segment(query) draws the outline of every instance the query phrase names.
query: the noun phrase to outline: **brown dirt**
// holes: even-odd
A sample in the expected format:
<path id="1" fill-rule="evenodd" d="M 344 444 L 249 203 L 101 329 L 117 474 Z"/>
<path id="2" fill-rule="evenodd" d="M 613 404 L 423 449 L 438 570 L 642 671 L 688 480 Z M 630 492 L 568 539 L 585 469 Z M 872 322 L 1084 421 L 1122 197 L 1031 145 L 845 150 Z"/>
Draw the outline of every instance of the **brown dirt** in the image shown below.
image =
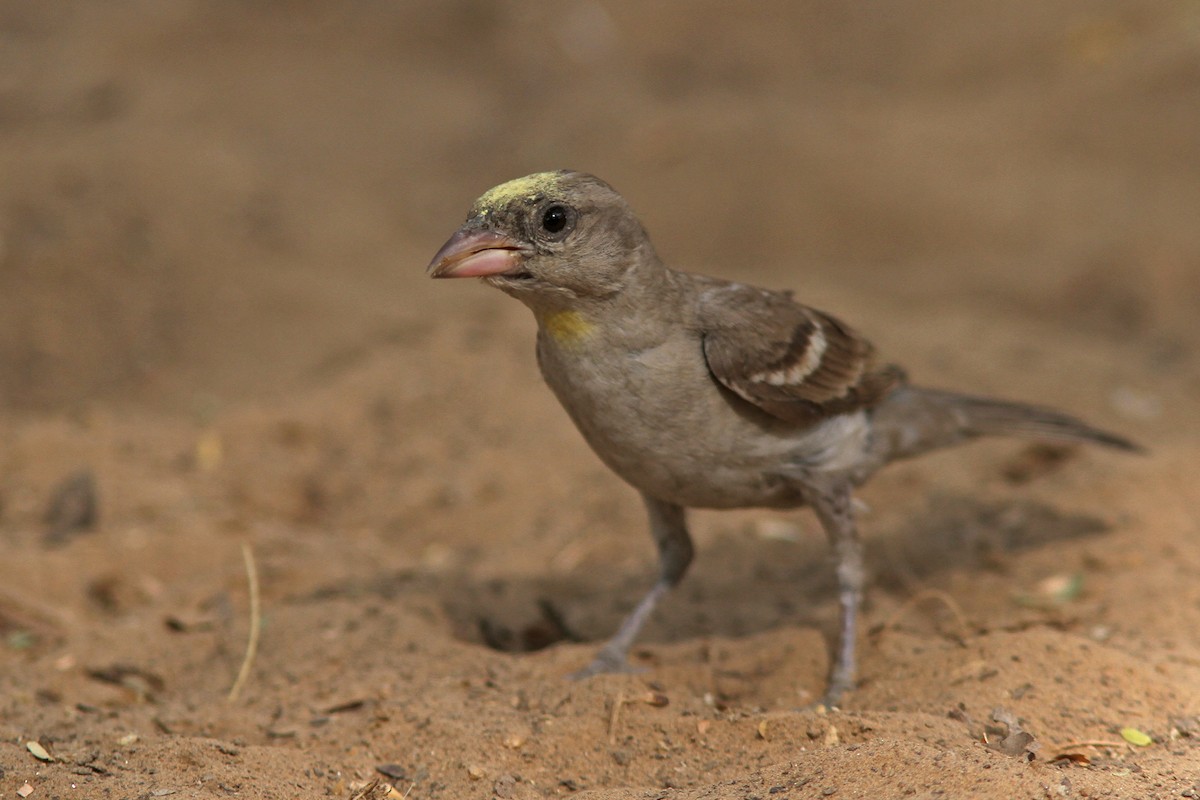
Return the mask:
<path id="1" fill-rule="evenodd" d="M 350 797 L 375 776 L 411 798 L 1187 797 L 1200 795 L 1200 325 L 1200 9 L 1193 2 L 901 2 L 888 5 L 768 2 L 742 14 L 716 3 L 270 3 L 184 0 L 82 4 L 0 1 L 0 635 L 0 797 L 164 797 Z M 892 469 L 864 490 L 871 573 L 861 685 L 837 712 L 805 710 L 822 689 L 835 606 L 825 549 L 808 513 L 696 513 L 699 562 L 636 649 L 644 674 L 566 682 L 650 581 L 653 557 L 636 496 L 595 461 L 537 377 L 526 310 L 487 287 L 426 281 L 421 269 L 479 192 L 505 178 L 564 165 L 600 173 L 631 198 L 671 264 L 784 288 L 857 324 L 922 382 L 1054 403 L 1148 443 L 1149 458 L 988 442 Z M 251 628 L 243 543 L 251 545 L 261 584 L 261 645 L 238 700 L 227 701 Z M 85 478 L 45 521 L 54 491 L 82 469 L 94 477 L 97 523 L 72 530 L 87 514 Z M 1013 713 L 1041 749 L 998 748 L 994 708 Z M 1153 737 L 1145 748 L 1121 740 L 1127 726 Z"/>

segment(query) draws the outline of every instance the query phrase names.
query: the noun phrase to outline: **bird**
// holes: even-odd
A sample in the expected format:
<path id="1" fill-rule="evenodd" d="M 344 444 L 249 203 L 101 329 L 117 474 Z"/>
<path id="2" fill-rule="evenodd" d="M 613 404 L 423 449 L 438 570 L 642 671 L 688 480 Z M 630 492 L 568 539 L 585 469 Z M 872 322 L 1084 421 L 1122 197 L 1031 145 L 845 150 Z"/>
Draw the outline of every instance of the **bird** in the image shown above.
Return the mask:
<path id="1" fill-rule="evenodd" d="M 856 641 L 865 577 L 853 492 L 886 464 L 985 436 L 1013 436 L 1063 442 L 1087 442 L 1124 451 L 1140 451 L 1136 443 L 1050 408 L 912 385 L 903 369 L 881 358 L 873 344 L 837 316 L 796 302 L 792 293 L 671 269 L 660 260 L 642 223 L 621 194 L 588 172 L 559 170 L 519 177 L 488 190 L 474 202 L 465 221 L 437 252 L 426 271 L 433 278 L 477 278 L 526 304 L 537 321 L 536 356 L 542 377 L 599 459 L 641 494 L 658 557 L 658 578 L 578 677 L 631 670 L 627 654 L 658 603 L 683 578 L 695 556 L 685 509 L 811 508 L 830 542 L 836 566 L 839 610 L 838 636 L 823 702 L 832 708 L 855 685 Z"/>

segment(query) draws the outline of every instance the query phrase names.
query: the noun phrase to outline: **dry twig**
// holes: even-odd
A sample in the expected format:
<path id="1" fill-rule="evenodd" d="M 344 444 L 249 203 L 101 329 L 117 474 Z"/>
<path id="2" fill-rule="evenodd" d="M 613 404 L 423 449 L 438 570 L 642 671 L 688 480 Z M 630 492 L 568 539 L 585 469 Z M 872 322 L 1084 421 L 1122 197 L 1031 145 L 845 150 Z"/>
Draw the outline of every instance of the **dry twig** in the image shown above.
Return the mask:
<path id="1" fill-rule="evenodd" d="M 613 705 L 609 721 L 608 731 L 609 743 L 614 744 L 616 740 L 620 714 L 622 707 L 626 701 L 623 692 L 619 691 L 613 701 Z"/>
<path id="2" fill-rule="evenodd" d="M 249 675 L 256 656 L 261 628 L 261 614 L 258 575 L 252 550 L 248 543 L 242 543 L 242 552 L 248 581 L 250 609 L 250 626 L 246 651 L 236 679 L 227 697 L 228 702 L 236 701 Z"/>
<path id="3" fill-rule="evenodd" d="M 1052 752 L 1060 755 L 1064 753 L 1084 748 L 1127 749 L 1131 747 L 1126 741 L 1107 741 L 1103 740 L 1085 741 L 1087 740 L 1070 742 L 1051 748 Z"/>

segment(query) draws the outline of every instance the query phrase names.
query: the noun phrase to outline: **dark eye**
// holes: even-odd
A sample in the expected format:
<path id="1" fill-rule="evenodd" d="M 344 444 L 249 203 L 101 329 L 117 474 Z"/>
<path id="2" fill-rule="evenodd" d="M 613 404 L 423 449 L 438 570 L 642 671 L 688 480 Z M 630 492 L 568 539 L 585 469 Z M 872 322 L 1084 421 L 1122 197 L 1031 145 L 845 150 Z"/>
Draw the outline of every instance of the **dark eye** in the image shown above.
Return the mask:
<path id="1" fill-rule="evenodd" d="M 542 228 L 547 232 L 553 234 L 557 234 L 562 232 L 566 228 L 569 221 L 569 213 L 567 208 L 562 205 L 555 204 L 546 208 L 542 215 L 541 224 Z"/>

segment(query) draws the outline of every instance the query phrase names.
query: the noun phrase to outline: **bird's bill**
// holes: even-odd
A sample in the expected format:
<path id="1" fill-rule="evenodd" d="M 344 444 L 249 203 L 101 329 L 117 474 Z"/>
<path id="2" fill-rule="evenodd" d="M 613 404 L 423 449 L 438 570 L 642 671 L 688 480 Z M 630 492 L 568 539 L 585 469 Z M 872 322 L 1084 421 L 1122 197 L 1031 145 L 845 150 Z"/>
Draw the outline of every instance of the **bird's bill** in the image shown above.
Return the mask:
<path id="1" fill-rule="evenodd" d="M 436 278 L 451 278 L 482 277 L 510 274 L 518 270 L 529 252 L 528 247 L 509 237 L 492 231 L 459 229 L 442 247 L 433 258 L 427 270 L 430 276 Z"/>

